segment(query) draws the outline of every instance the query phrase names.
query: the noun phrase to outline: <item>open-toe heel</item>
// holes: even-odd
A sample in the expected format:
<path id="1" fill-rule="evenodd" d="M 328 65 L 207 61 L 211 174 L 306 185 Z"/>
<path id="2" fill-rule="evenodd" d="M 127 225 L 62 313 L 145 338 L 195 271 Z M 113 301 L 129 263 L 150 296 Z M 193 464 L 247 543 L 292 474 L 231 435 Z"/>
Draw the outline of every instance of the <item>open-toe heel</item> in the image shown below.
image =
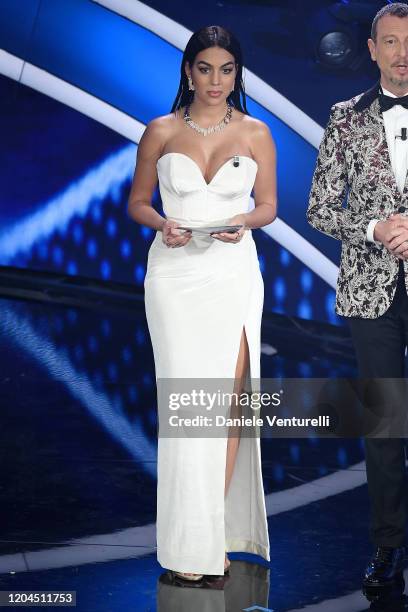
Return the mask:
<path id="1" fill-rule="evenodd" d="M 182 572 L 178 572 L 174 571 L 174 576 L 178 578 L 187 582 L 198 582 L 203 579 L 203 575 L 201 574 L 186 573 Z"/>

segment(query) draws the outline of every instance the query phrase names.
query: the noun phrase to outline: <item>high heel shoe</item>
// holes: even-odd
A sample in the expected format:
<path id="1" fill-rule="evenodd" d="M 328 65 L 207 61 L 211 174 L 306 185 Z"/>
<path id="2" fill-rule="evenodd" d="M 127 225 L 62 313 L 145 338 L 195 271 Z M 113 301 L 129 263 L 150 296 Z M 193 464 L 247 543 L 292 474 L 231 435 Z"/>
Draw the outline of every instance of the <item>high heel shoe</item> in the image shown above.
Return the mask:
<path id="1" fill-rule="evenodd" d="M 174 571 L 173 573 L 175 577 L 188 582 L 198 582 L 203 579 L 203 575 L 202 574 L 198 574 L 181 572 Z"/>
<path id="2" fill-rule="evenodd" d="M 202 574 L 198 574 L 181 572 L 173 571 L 175 577 L 184 581 L 194 583 L 198 582 L 202 580 L 204 576 Z M 225 553 L 224 570 L 224 575 L 228 575 L 231 563 L 227 556 L 227 553 Z"/>

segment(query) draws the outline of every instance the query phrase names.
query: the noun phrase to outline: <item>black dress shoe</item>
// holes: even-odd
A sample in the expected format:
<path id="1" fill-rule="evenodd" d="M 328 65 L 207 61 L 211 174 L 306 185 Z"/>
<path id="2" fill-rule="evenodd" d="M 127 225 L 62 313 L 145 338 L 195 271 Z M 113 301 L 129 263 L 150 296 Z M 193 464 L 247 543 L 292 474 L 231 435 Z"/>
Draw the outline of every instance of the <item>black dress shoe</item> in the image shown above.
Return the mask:
<path id="1" fill-rule="evenodd" d="M 363 584 L 365 588 L 378 588 L 391 586 L 403 582 L 403 573 L 402 573 L 405 557 L 405 547 L 399 547 L 395 548 L 383 546 L 378 546 L 366 569 Z"/>

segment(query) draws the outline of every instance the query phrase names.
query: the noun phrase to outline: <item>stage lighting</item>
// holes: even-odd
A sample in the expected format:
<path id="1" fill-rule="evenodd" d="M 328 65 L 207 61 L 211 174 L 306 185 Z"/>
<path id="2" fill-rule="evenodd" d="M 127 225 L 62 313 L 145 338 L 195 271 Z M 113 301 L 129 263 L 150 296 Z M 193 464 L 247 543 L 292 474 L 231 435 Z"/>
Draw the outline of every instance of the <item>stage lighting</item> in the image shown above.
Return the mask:
<path id="1" fill-rule="evenodd" d="M 370 25 L 376 13 L 383 4 L 383 0 L 372 0 L 368 3 L 355 0 L 344 0 L 340 2 L 336 2 L 314 14 L 312 18 L 309 38 L 313 37 L 314 56 L 317 63 L 329 69 L 336 70 L 349 68 L 347 69 L 357 70 L 368 57 L 366 41 L 370 33 Z"/>
<path id="2" fill-rule="evenodd" d="M 318 43 L 317 50 L 318 60 L 323 64 L 333 67 L 343 68 L 349 65 L 355 57 L 357 49 L 357 42 L 356 37 L 349 33 L 344 31 L 330 31 L 322 36 Z"/>

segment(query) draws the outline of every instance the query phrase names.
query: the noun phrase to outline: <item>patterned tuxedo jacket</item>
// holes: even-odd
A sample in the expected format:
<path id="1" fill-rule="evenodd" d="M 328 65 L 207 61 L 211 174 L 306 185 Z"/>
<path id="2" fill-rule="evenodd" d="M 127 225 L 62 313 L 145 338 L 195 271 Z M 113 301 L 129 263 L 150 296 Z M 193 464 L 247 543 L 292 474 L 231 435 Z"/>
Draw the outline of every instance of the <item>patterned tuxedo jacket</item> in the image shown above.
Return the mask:
<path id="1" fill-rule="evenodd" d="M 320 148 L 311 190 L 307 218 L 311 225 L 322 232 L 342 241 L 341 259 L 336 294 L 336 311 L 339 315 L 373 319 L 382 315 L 391 304 L 397 285 L 399 260 L 388 252 L 384 246 L 366 242 L 366 232 L 369 221 L 373 219 L 384 220 L 404 206 L 408 209 L 408 172 L 403 195 L 398 189 L 390 160 L 383 120 L 378 101 L 379 82 L 371 90 L 347 101 L 338 103 L 333 106 Z M 408 266 L 404 261 L 406 286 L 408 283 Z"/>

